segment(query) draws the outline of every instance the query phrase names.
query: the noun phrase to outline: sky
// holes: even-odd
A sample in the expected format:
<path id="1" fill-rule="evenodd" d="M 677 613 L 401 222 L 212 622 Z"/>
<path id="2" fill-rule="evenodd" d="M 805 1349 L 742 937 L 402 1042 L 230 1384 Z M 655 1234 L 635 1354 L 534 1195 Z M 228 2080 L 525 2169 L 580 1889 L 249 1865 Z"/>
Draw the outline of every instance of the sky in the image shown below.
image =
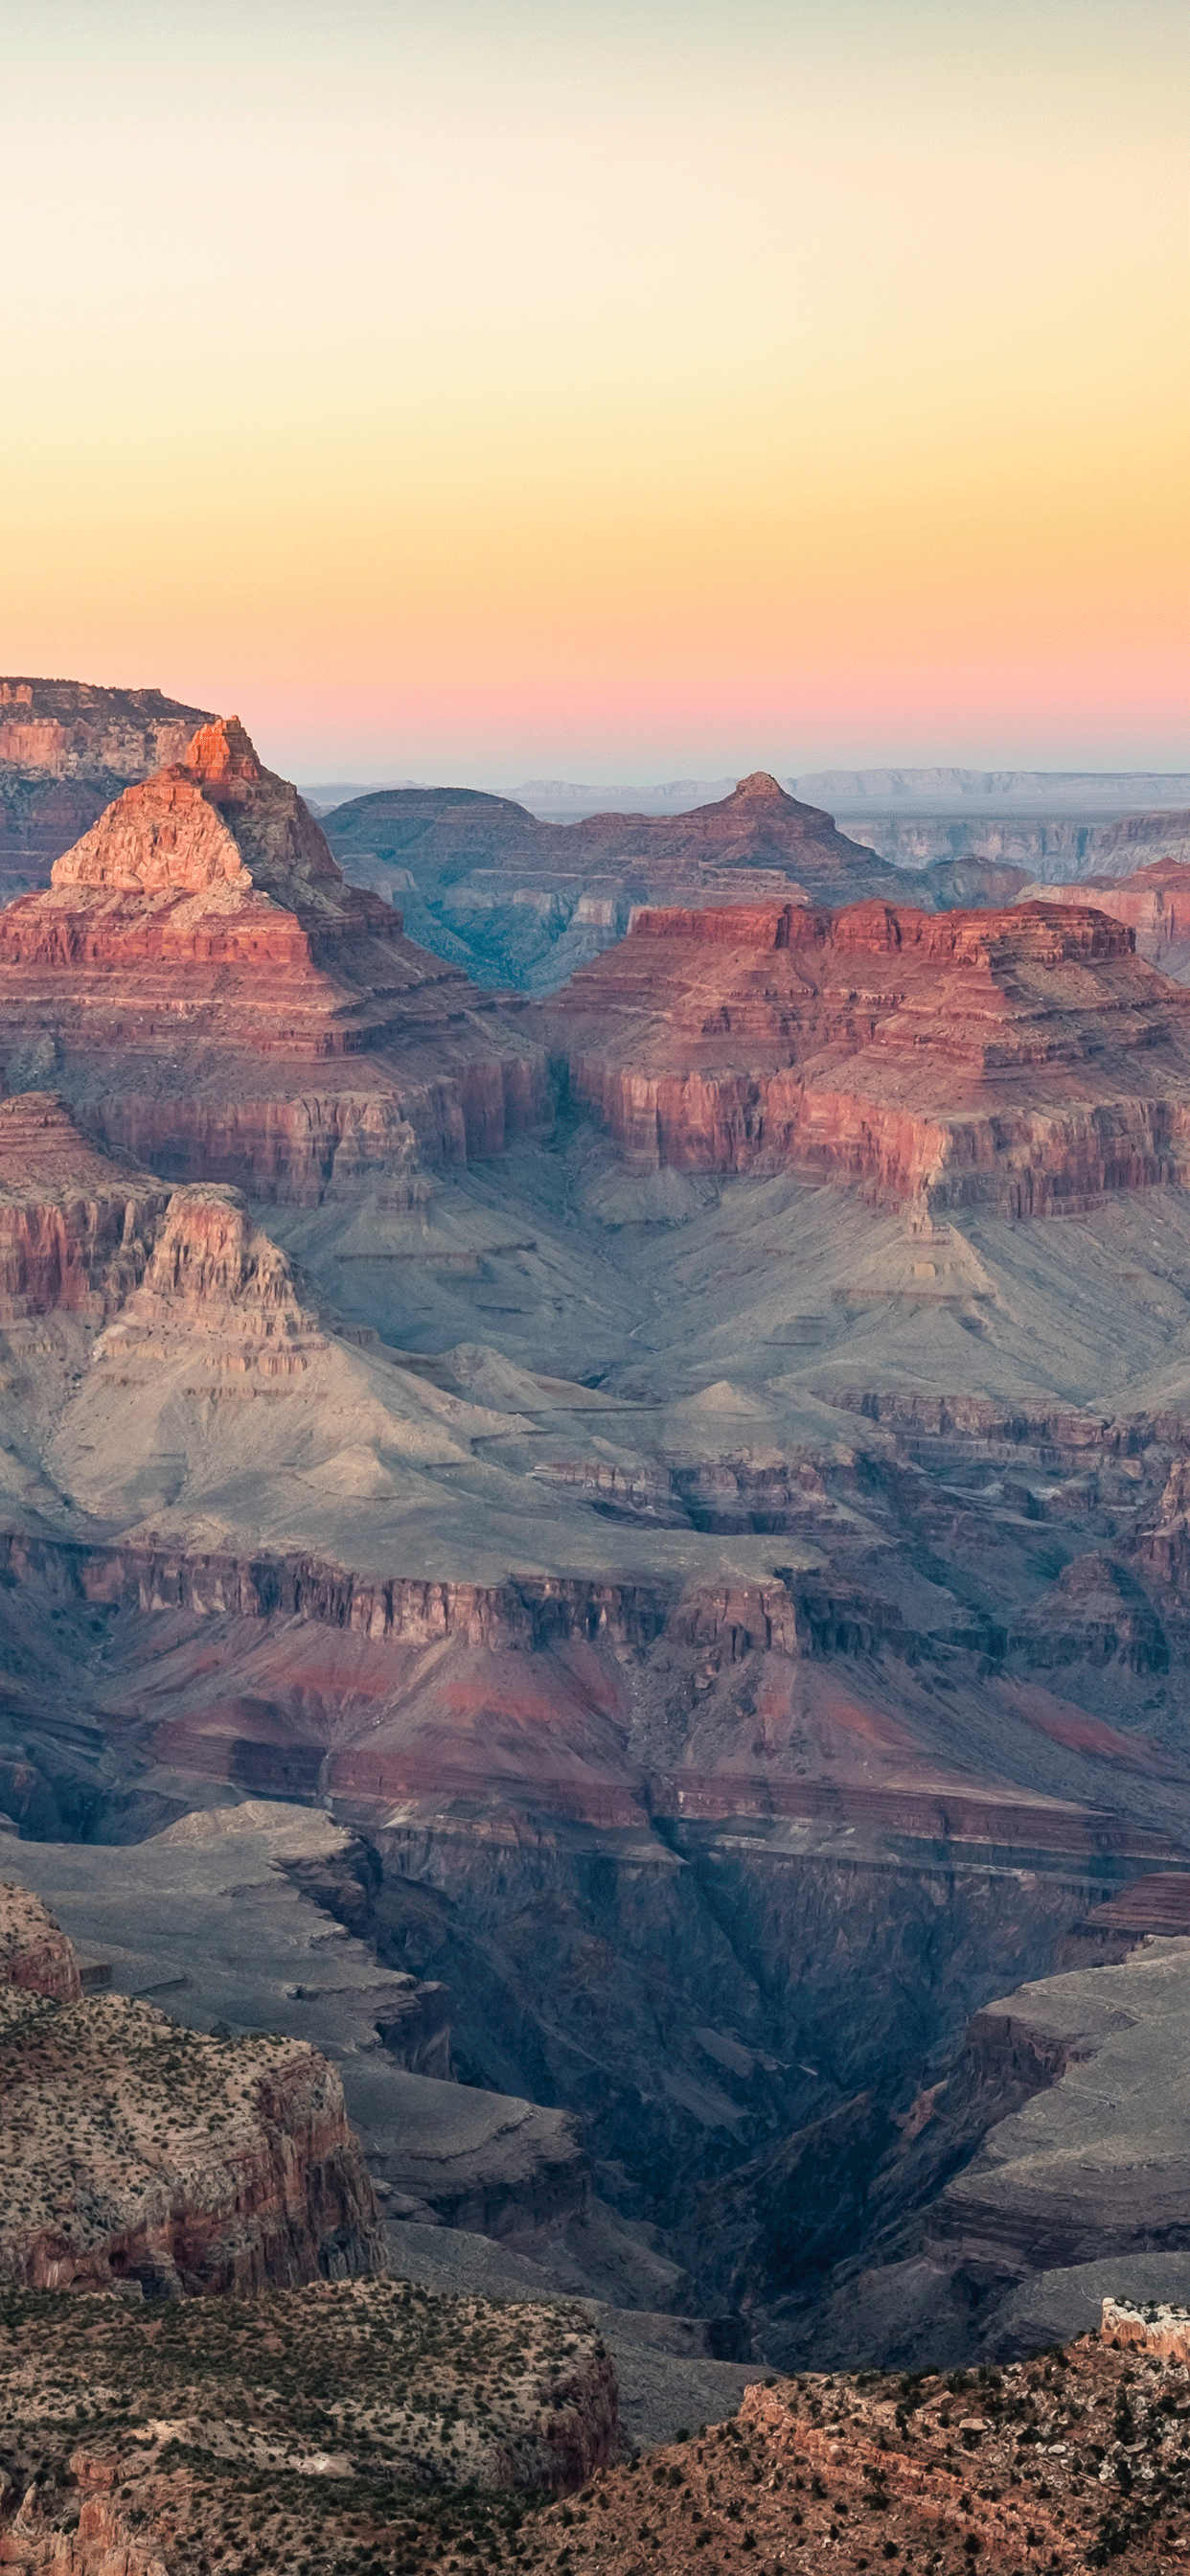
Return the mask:
<path id="1" fill-rule="evenodd" d="M 0 100 L 4 401 L 0 408 L 0 669 L 140 685 L 241 716 L 272 763 L 299 777 L 626 780 L 933 760 L 987 766 L 1190 767 L 1190 13 L 1183 0 L 474 0 L 470 0 L 39 0 L 5 25 Z"/>

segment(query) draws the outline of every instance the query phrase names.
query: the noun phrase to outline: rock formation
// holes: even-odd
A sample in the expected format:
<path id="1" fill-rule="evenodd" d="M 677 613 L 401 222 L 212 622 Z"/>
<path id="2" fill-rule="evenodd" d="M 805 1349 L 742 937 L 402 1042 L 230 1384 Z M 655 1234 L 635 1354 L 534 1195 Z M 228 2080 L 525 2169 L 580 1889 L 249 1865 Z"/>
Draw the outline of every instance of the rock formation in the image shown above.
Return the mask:
<path id="1" fill-rule="evenodd" d="M 1184 834 L 1177 855 L 1156 859 L 1119 875 L 1096 874 L 1076 884 L 1048 886 L 1044 889 L 1045 900 L 1081 907 L 1090 903 L 1107 915 L 1126 924 L 1134 933 L 1137 953 L 1182 984 L 1190 982 L 1190 834 Z M 1043 891 L 1037 886 L 1026 888 L 1020 900 L 1031 900 Z"/>
<path id="2" fill-rule="evenodd" d="M 77 1962 L 72 1946 L 56 1921 L 37 1897 L 14 1883 L 0 1880 L 0 1979 L 9 1985 L 65 2003 L 78 2003 L 82 1990 Z"/>
<path id="3" fill-rule="evenodd" d="M 384 2257 L 370 2182 L 347 2126 L 340 2080 L 309 2046 L 263 2038 L 233 2044 L 184 2029 L 150 2007 L 118 1996 L 83 1997 L 58 1927 L 23 1887 L 0 1886 L 0 1960 L 8 1970 L 0 1991 L 0 2280 L 30 2288 L 103 2287 L 131 2280 L 157 2296 L 204 2290 L 246 2290 L 383 2269 Z"/>
<path id="4" fill-rule="evenodd" d="M 65 1093 L 83 1123 L 106 1143 L 177 1177 L 231 1181 L 261 1196 L 316 1202 L 328 1187 L 366 1166 L 399 1182 L 420 1153 L 432 1162 L 499 1150 L 507 1131 L 546 1114 L 543 1054 L 517 1012 L 480 1000 L 457 972 L 411 946 L 392 907 L 344 883 L 319 829 L 293 789 L 263 769 L 235 719 L 199 728 L 186 757 L 127 790 L 55 866 L 49 890 L 17 900 L 0 917 L 0 973 L 8 1089 L 49 1081 Z"/>
<path id="5" fill-rule="evenodd" d="M 622 935 L 634 905 L 751 900 L 841 902 L 880 894 L 930 904 L 932 895 L 872 852 L 844 838 L 827 813 L 792 798 L 770 774 L 757 771 L 722 799 L 680 814 L 591 813 L 569 825 L 543 822 L 509 800 L 453 789 L 382 791 L 347 802 L 325 817 L 328 838 L 350 878 L 399 898 L 425 944 L 465 964 L 484 981 L 511 981 L 537 991 L 547 991 Z"/>
<path id="6" fill-rule="evenodd" d="M 847 1180 L 932 1211 L 983 1204 L 1016 1215 L 1087 1205 L 1105 1191 L 1179 1178 L 1190 1165 L 1190 1020 L 1180 992 L 1136 957 L 1133 935 L 1087 905 L 1030 904 L 1004 912 L 927 916 L 873 903 L 829 913 L 787 907 L 642 912 L 623 946 L 579 975 L 554 1004 L 553 1020 L 574 1098 L 595 1110 L 627 1153 L 640 1162 L 701 1171 L 792 1168 Z"/>
<path id="7" fill-rule="evenodd" d="M 876 2370 L 752 2386 L 732 2419 L 668 2446 L 632 2470 L 605 2472 L 583 2500 L 590 2510 L 568 2521 L 551 2505 L 528 2541 L 530 2563 L 551 2567 L 574 2533 L 614 2576 L 639 2566 L 642 2538 L 685 2574 L 705 2567 L 707 2550 L 762 2565 L 861 2571 L 884 2565 L 995 2569 L 1016 2576 L 1039 2566 L 1062 2572 L 1113 2564 L 1126 2571 L 1176 2564 L 1190 2537 L 1184 2446 L 1185 2367 L 1130 2367 L 1140 2356 L 1111 2349 L 1094 2328 L 1074 2342 L 998 2369 L 941 2374 L 932 2366 L 896 2377 Z"/>
<path id="8" fill-rule="evenodd" d="M 433 2296 L 409 2283 L 368 2281 L 167 2308 L 150 2315 L 129 2300 L 8 2296 L 0 2358 L 4 2469 L 0 2471 L 0 2564 L 58 2576 L 184 2576 L 213 2562 L 235 2571 L 384 2566 L 441 2564 L 448 2554 L 520 2557 L 526 2511 L 585 2484 L 618 2450 L 617 2385 L 606 2348 L 587 2311 L 566 2304 Z M 74 2401 L 63 2423 L 62 2378 Z"/>
<path id="9" fill-rule="evenodd" d="M 53 863 L 90 825 L 121 787 L 182 756 L 196 726 L 206 720 L 202 711 L 165 698 L 155 689 L 119 690 L 66 681 L 0 678 L 0 899 L 47 882 Z"/>

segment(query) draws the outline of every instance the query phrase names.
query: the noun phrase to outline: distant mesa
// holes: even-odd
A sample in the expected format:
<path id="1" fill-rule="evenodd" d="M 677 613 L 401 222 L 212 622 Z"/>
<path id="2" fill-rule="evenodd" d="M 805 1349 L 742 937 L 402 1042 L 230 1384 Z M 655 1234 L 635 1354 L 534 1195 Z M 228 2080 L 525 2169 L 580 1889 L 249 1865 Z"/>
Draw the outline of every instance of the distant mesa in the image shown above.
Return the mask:
<path id="1" fill-rule="evenodd" d="M 1190 829 L 1185 828 L 1174 841 L 1172 854 L 1159 857 L 1128 875 L 1100 874 L 1079 883 L 1026 887 L 1025 900 L 1042 895 L 1051 902 L 1073 905 L 1089 903 L 1132 928 L 1138 953 L 1181 984 L 1190 983 Z M 1187 817 L 1140 817 L 1147 826 L 1187 823 Z M 1134 850 L 1144 848 L 1143 838 L 1129 843 Z"/>

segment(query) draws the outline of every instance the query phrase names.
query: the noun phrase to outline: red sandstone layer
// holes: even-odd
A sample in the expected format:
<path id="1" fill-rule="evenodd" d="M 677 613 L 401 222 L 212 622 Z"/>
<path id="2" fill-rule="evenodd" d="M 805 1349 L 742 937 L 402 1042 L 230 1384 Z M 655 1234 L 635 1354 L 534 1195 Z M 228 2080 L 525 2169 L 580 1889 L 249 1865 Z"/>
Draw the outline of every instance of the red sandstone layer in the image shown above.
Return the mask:
<path id="1" fill-rule="evenodd" d="M 555 1040 L 574 1092 L 640 1160 L 692 1169 L 795 1168 L 863 1183 L 899 1201 L 921 1200 L 931 1209 L 981 1203 L 1020 1215 L 1085 1204 L 1108 1190 L 1182 1178 L 1190 1167 L 1190 1002 L 1136 955 L 1132 932 L 1091 907 L 1036 903 L 998 913 L 924 915 L 873 901 L 834 914 L 789 907 L 643 912 L 625 943 L 579 973 L 551 1007 Z"/>

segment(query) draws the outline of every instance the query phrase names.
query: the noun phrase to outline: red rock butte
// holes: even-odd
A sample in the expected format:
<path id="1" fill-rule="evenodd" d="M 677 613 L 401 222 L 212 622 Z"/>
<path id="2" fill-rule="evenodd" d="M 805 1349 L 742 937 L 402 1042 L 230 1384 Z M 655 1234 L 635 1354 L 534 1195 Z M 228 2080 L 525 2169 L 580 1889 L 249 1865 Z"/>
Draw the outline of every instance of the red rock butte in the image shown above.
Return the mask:
<path id="1" fill-rule="evenodd" d="M 318 1199 L 338 1169 L 405 1170 L 412 1156 L 444 1161 L 499 1149 L 509 1127 L 539 1119 L 547 1096 L 545 1060 L 522 1005 L 478 992 L 459 971 L 406 940 L 401 915 L 376 896 L 348 886 L 298 791 L 263 767 L 236 717 L 201 725 L 185 757 L 126 789 L 54 867 L 49 888 L 20 898 L 0 914 L 0 986 L 6 1087 L 45 1083 L 61 1091 L 86 1130 L 169 1175 L 236 1181 L 258 1195 Z"/>
<path id="2" fill-rule="evenodd" d="M 642 911 L 623 944 L 580 972 L 551 1005 L 555 1047 L 566 1061 L 572 1096 L 596 1112 L 632 1157 L 691 1170 L 795 1169 L 864 1184 L 895 1200 L 939 1208 L 985 1204 L 1016 1215 L 1083 1206 L 1110 1190 L 1185 1179 L 1190 1169 L 1190 996 L 1137 956 L 1133 930 L 1088 904 L 1038 902 L 998 912 L 925 914 L 874 900 L 833 912 L 794 906 Z"/>

